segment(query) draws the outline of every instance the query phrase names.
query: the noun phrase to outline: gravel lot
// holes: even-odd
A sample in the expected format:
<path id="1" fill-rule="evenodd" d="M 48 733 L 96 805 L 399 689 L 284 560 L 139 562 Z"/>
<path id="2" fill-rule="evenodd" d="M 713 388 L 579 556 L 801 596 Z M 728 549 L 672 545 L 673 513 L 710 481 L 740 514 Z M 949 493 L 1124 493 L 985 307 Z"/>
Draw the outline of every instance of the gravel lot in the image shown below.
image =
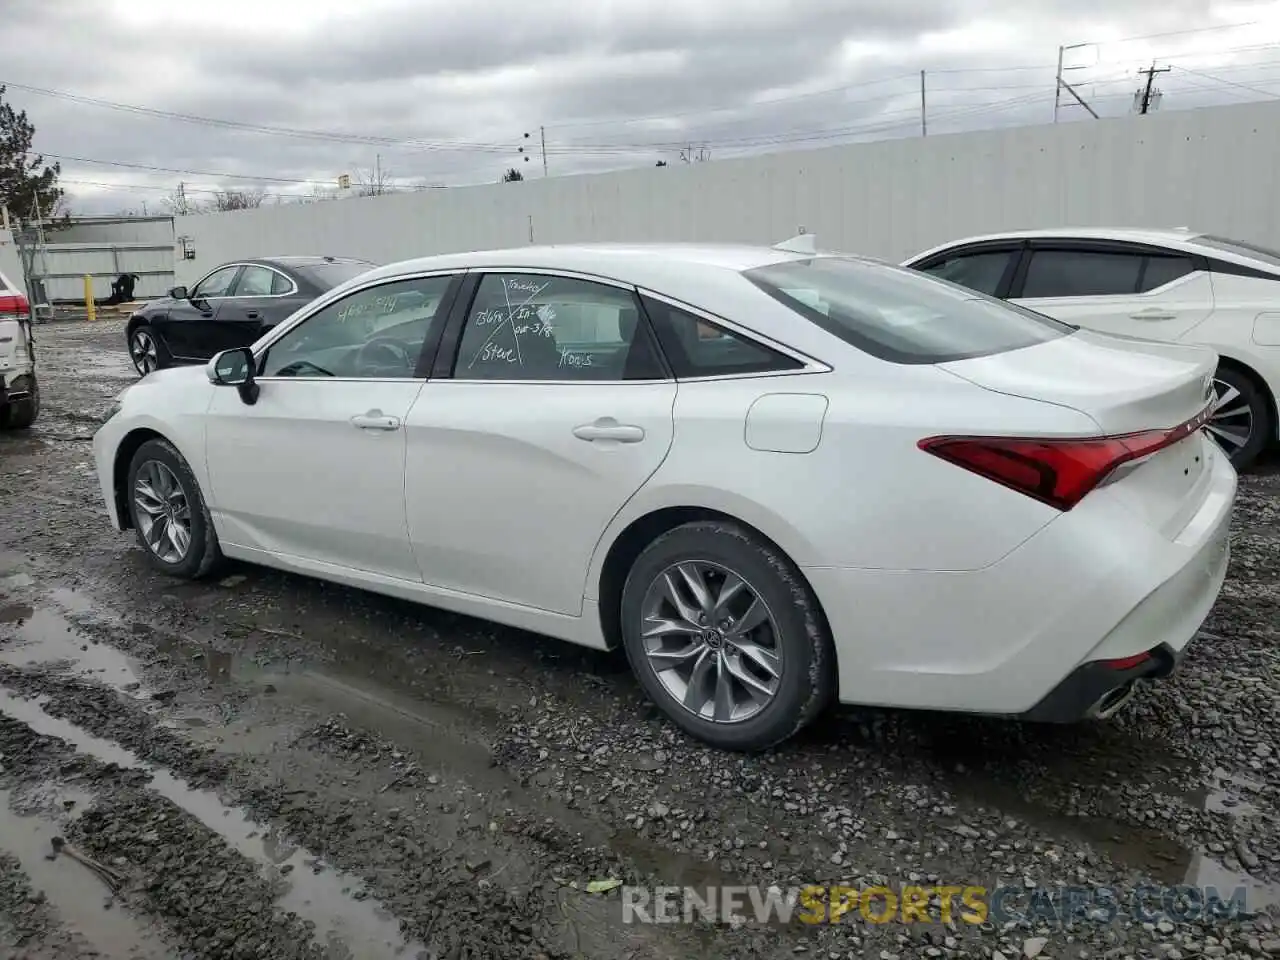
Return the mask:
<path id="1" fill-rule="evenodd" d="M 1061 728 L 893 711 L 838 711 L 783 748 L 755 758 L 713 752 L 681 736 L 645 704 L 623 660 L 477 621 L 254 567 L 235 566 L 211 583 L 187 585 L 151 574 L 131 536 L 112 532 L 102 512 L 88 440 L 114 394 L 133 381 L 118 320 L 37 326 L 45 409 L 34 431 L 0 438 L 0 957 L 536 958 L 857 957 L 1280 957 L 1280 674 L 1280 474 L 1274 462 L 1241 482 L 1230 580 L 1184 669 L 1110 722 Z M 618 892 L 588 893 L 586 883 L 605 878 L 649 885 L 770 884 L 1110 885 L 1126 892 L 1142 883 L 1244 885 L 1249 913 L 1214 922 L 868 924 L 854 914 L 837 924 L 624 924 Z"/>

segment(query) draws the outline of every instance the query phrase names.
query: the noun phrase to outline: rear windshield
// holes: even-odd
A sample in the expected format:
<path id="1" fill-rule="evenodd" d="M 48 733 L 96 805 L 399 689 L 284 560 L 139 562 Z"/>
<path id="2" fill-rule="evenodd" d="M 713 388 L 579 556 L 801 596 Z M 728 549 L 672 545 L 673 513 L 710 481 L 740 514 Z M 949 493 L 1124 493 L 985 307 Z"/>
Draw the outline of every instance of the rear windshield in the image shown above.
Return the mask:
<path id="1" fill-rule="evenodd" d="M 339 261 L 302 265 L 295 267 L 296 272 L 315 284 L 322 290 L 329 290 L 372 269 L 376 265 L 365 262 L 343 262 Z"/>
<path id="2" fill-rule="evenodd" d="M 1198 245 L 1248 258 L 1264 263 L 1273 268 L 1280 268 L 1280 252 L 1260 246 L 1210 235 L 1200 235 L 1194 238 Z"/>
<path id="3" fill-rule="evenodd" d="M 781 262 L 747 270 L 743 275 L 758 287 L 825 330 L 872 355 L 897 363 L 933 364 L 1005 352 L 1049 341 L 1074 332 L 1073 326 L 920 272 L 880 263 L 841 257 L 821 257 Z"/>

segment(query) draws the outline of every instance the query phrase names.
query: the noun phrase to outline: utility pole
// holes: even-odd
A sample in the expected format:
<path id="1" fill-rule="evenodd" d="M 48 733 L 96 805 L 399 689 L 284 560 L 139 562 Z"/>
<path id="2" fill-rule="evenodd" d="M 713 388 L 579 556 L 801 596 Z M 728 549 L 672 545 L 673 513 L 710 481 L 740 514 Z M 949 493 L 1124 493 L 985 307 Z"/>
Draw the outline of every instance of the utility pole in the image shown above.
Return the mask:
<path id="1" fill-rule="evenodd" d="M 1169 72 L 1172 68 L 1168 67 L 1156 69 L 1154 59 L 1150 68 L 1143 70 L 1139 70 L 1138 74 L 1145 74 L 1147 78 L 1144 88 L 1142 92 L 1138 111 L 1140 115 L 1146 115 L 1149 110 L 1152 97 L 1154 76 L 1159 73 Z"/>
<path id="2" fill-rule="evenodd" d="M 920 70 L 920 108 L 921 130 L 922 137 L 927 135 L 926 91 L 926 70 Z"/>
<path id="3" fill-rule="evenodd" d="M 1055 96 L 1053 120 L 1054 124 L 1058 122 L 1060 106 L 1060 98 L 1063 82 L 1062 74 L 1063 72 L 1063 62 L 1065 47 L 1060 45 L 1058 49 L 1058 54 L 1055 84 Z"/>
<path id="4" fill-rule="evenodd" d="M 382 195 L 382 185 L 381 164 L 380 159 L 380 152 L 375 157 L 375 167 L 374 190 L 375 195 Z"/>
<path id="5" fill-rule="evenodd" d="M 547 176 L 547 158 L 546 149 L 545 126 L 540 126 L 541 152 L 542 163 L 544 171 L 544 177 Z"/>

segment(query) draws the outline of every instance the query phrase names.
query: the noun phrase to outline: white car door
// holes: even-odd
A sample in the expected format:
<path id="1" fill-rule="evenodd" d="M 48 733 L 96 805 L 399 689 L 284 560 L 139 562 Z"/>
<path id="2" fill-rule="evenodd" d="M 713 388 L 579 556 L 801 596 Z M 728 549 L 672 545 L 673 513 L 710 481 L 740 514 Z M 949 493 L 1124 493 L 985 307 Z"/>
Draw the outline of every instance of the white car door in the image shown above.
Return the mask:
<path id="1" fill-rule="evenodd" d="M 1207 272 L 1198 268 L 1195 258 L 1172 251 L 1164 253 L 1143 248 L 1106 244 L 1049 245 L 1033 244 L 1012 301 L 1061 320 L 1101 332 L 1164 341 L 1177 341 L 1212 313 L 1214 302 L 1212 286 Z"/>
<path id="2" fill-rule="evenodd" d="M 454 277 L 436 274 L 363 287 L 319 309 L 259 351 L 256 403 L 245 403 L 236 387 L 217 388 L 207 415 L 206 448 L 212 508 L 223 543 L 415 581 L 421 578 L 406 529 L 404 482 L 407 416 L 426 379 L 417 373 L 421 353 L 434 348 L 444 318 L 435 314 Z"/>
<path id="3" fill-rule="evenodd" d="M 675 383 L 665 377 L 648 327 L 640 322 L 635 292 L 626 286 L 548 273 L 516 271 L 480 275 L 458 339 L 452 376 L 429 380 L 406 419 L 408 447 L 405 479 L 409 535 L 427 585 L 571 616 L 581 613 L 586 572 L 600 537 L 612 518 L 660 466 L 672 445 Z"/>

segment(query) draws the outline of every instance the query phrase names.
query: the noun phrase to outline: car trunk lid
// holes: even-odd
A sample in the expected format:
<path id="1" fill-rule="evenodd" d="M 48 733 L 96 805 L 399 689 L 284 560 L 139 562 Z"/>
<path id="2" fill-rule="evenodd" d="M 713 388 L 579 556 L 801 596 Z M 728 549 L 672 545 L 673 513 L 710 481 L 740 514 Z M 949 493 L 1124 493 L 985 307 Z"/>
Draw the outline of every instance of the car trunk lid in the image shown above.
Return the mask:
<path id="1" fill-rule="evenodd" d="M 1176 537 L 1203 499 L 1208 464 L 1217 453 L 1200 428 L 1213 402 L 1213 375 L 1218 361 L 1215 352 L 1204 348 L 1111 336 L 1082 330 L 1049 342 L 1009 352 L 941 364 L 942 369 L 991 391 L 1071 408 L 1087 415 L 1099 425 L 1098 436 L 1120 438 L 1139 454 L 1120 464 L 1098 484 L 1168 537 Z"/>

